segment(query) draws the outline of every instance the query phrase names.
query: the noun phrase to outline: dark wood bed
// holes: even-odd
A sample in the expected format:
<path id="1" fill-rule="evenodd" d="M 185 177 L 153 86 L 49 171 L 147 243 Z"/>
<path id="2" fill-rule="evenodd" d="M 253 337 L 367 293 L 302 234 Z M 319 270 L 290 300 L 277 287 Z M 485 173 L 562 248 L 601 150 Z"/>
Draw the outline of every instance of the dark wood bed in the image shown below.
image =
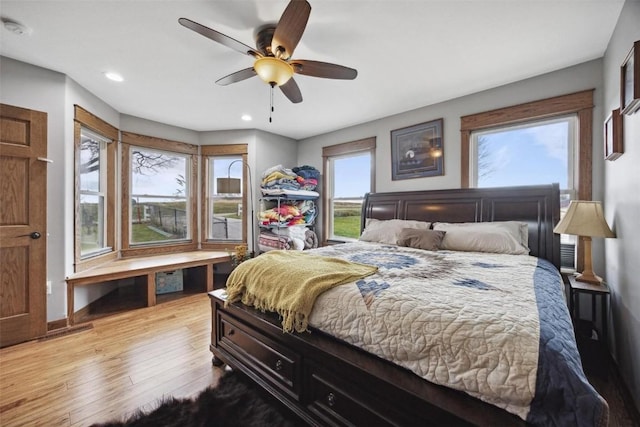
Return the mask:
<path id="1" fill-rule="evenodd" d="M 212 308 L 212 350 L 215 364 L 224 363 L 244 373 L 300 417 L 308 425 L 475 425 L 496 426 L 527 425 L 520 418 L 461 392 L 430 383 L 407 370 L 315 330 L 310 333 L 284 334 L 277 314 L 263 313 L 239 303 L 225 307 L 220 291 L 210 293 Z M 388 219 L 409 219 L 433 222 L 471 222 L 516 220 L 528 222 L 530 254 L 548 260 L 560 268 L 560 248 L 559 235 L 553 233 L 554 226 L 559 220 L 560 213 L 558 184 L 551 185 L 485 189 L 463 189 L 393 193 L 373 193 L 366 196 L 362 212 L 362 225 L 365 218 Z"/>

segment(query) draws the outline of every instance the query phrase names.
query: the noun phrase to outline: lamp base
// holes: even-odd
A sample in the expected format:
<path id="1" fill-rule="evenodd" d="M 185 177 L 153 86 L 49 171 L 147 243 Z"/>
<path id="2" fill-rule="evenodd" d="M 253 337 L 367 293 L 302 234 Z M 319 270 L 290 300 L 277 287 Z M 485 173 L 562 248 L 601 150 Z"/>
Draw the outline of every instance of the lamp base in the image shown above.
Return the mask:
<path id="1" fill-rule="evenodd" d="M 584 282 L 595 285 L 602 285 L 603 279 L 595 274 L 593 270 L 592 263 L 592 255 L 591 246 L 592 238 L 589 236 L 581 236 L 584 244 L 584 267 L 582 272 L 576 276 L 576 281 Z"/>
<path id="2" fill-rule="evenodd" d="M 597 285 L 602 285 L 603 279 L 600 277 L 594 274 L 586 272 L 582 272 L 584 273 L 578 274 L 575 278 L 575 280 L 578 281 L 592 284 Z"/>

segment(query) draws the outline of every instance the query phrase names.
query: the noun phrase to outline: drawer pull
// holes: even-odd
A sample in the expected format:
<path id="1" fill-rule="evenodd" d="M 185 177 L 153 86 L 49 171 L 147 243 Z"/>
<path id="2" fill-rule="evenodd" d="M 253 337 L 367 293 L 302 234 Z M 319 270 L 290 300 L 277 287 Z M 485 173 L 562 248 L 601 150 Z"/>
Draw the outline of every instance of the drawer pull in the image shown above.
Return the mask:
<path id="1" fill-rule="evenodd" d="M 336 401 L 335 395 L 334 394 L 330 392 L 327 396 L 327 404 L 331 407 L 333 407 L 335 405 Z"/>
<path id="2" fill-rule="evenodd" d="M 278 371 L 282 370 L 283 366 L 283 364 L 282 360 L 278 359 L 275 365 L 275 370 Z"/>
<path id="3" fill-rule="evenodd" d="M 230 336 L 235 334 L 235 330 L 232 328 L 233 329 L 229 329 L 228 334 Z"/>

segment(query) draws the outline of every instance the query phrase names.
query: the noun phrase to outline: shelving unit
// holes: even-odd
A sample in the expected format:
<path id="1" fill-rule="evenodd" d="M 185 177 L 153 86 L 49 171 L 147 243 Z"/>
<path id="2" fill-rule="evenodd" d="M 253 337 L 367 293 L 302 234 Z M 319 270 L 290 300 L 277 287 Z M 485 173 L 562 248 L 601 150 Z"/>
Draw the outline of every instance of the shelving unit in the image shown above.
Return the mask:
<path id="1" fill-rule="evenodd" d="M 312 166 L 306 165 L 289 168 L 279 164 L 265 170 L 262 175 L 261 188 L 260 211 L 258 215 L 258 220 L 261 231 L 259 237 L 259 247 L 261 252 L 276 249 L 289 249 L 302 250 L 317 247 L 318 241 L 314 226 L 318 211 L 317 201 L 319 197 L 319 193 L 315 191 L 320 179 L 320 171 Z"/>
<path id="2" fill-rule="evenodd" d="M 285 239 L 299 238 L 304 246 L 304 239 L 303 234 L 292 233 L 293 227 L 297 227 L 314 230 L 317 213 L 317 200 L 319 195 L 302 195 L 294 193 L 283 192 L 285 193 L 278 195 L 264 195 L 260 200 L 260 204 L 259 225 L 262 230 L 267 230 L 272 233 L 278 238 Z M 280 249 L 279 245 L 283 244 L 282 240 L 273 242 L 273 246 L 269 245 L 260 245 L 262 250 L 269 249 Z M 305 203 L 311 203 L 312 207 L 304 206 Z M 303 223 L 299 220 L 304 217 Z M 264 241 L 264 234 L 261 234 Z"/>

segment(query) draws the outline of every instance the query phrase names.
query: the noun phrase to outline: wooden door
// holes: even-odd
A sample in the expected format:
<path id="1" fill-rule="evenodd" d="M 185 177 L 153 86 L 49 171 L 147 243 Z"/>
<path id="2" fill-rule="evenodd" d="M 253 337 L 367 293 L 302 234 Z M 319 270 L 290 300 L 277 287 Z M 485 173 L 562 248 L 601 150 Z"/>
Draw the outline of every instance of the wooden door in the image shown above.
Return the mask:
<path id="1" fill-rule="evenodd" d="M 46 335 L 47 330 L 46 311 L 46 226 L 47 113 L 0 104 L 0 348 Z"/>

